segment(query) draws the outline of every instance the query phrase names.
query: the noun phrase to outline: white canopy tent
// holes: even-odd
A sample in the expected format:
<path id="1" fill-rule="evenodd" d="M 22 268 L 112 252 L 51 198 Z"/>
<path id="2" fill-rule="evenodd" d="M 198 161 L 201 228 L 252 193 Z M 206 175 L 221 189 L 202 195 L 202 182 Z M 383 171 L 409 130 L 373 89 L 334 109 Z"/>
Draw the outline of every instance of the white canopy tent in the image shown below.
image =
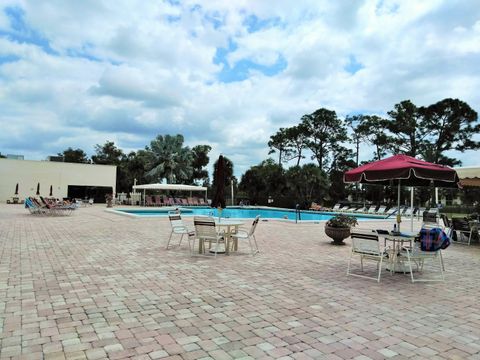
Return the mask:
<path id="1" fill-rule="evenodd" d="M 193 185 L 173 184 L 152 183 L 154 184 L 133 185 L 133 191 L 143 190 L 143 203 L 145 206 L 145 196 L 147 190 L 153 190 L 176 191 L 190 191 L 190 197 L 193 191 L 205 191 L 205 202 L 207 199 L 207 187 L 197 186 Z"/>

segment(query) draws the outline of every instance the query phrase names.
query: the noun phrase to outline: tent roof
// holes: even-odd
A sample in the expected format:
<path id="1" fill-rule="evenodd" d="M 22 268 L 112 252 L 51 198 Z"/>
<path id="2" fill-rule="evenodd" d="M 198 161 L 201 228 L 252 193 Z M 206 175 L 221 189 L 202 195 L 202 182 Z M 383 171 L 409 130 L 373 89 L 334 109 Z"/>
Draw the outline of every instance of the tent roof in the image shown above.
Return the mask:
<path id="1" fill-rule="evenodd" d="M 471 167 L 463 167 L 455 168 L 460 179 L 461 184 L 464 186 L 472 186 L 479 187 L 480 185 L 480 167 L 477 167 L 473 166 Z"/>
<path id="2" fill-rule="evenodd" d="M 207 187 L 196 186 L 194 185 L 172 184 L 167 184 L 155 183 L 153 184 L 149 184 L 137 185 L 133 186 L 134 191 L 135 190 L 173 190 L 194 191 L 207 191 Z"/>

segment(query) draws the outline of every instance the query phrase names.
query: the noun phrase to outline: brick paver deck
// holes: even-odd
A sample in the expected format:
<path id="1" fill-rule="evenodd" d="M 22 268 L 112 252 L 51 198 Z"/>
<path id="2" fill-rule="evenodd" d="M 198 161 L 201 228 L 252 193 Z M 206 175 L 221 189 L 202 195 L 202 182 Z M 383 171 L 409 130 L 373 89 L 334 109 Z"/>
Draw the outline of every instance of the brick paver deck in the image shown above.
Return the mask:
<path id="1" fill-rule="evenodd" d="M 261 222 L 256 230 L 261 254 L 251 258 L 244 243 L 239 254 L 209 258 L 192 258 L 188 254 L 186 246 L 167 251 L 163 248 L 171 228 L 167 219 L 134 219 L 105 212 L 103 207 L 81 208 L 72 217 L 37 217 L 29 215 L 21 206 L 0 204 L 0 359 L 270 359 L 378 359 L 393 358 L 458 359 L 480 359 L 480 247 L 454 245 L 445 251 L 446 283 L 410 283 L 408 275 L 384 273 L 381 284 L 369 280 L 345 276 L 349 247 L 331 247 L 323 231 L 323 224 L 297 224 L 275 221 Z M 370 227 L 390 227 L 392 223 L 367 222 Z"/>

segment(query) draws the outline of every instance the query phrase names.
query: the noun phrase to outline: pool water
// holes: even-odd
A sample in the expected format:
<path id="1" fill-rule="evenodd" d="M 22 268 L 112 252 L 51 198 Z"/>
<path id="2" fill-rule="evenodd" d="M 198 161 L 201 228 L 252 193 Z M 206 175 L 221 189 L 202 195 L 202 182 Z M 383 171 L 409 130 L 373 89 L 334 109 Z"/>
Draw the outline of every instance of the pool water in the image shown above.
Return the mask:
<path id="1" fill-rule="evenodd" d="M 222 210 L 221 217 L 226 218 L 252 219 L 259 215 L 264 219 L 283 219 L 296 220 L 296 214 L 295 210 L 287 209 L 281 209 L 261 207 L 229 207 Z M 117 209 L 114 211 L 142 217 L 166 217 L 171 209 L 153 208 L 147 209 Z M 178 207 L 182 215 L 189 216 L 199 215 L 204 216 L 218 216 L 218 211 L 216 208 L 204 207 Z M 327 213 L 308 211 L 299 211 L 301 221 L 315 221 L 328 220 L 333 217 L 337 213 Z M 354 214 L 358 220 L 374 219 L 378 219 L 383 217 L 360 214 Z"/>

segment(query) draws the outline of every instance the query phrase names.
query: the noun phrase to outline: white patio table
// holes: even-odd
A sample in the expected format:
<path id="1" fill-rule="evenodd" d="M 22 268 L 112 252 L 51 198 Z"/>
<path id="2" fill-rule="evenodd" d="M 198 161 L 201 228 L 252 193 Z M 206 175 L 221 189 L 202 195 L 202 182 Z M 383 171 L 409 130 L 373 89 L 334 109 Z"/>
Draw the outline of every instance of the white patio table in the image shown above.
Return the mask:
<path id="1" fill-rule="evenodd" d="M 224 230 L 225 244 L 225 250 L 226 254 L 229 254 L 230 250 L 237 251 L 238 249 L 238 244 L 236 240 L 232 240 L 232 235 L 238 231 L 238 226 L 244 225 L 244 221 L 236 219 L 232 219 L 220 218 L 216 217 L 218 218 L 214 218 L 216 226 Z"/>
<path id="2" fill-rule="evenodd" d="M 396 272 L 400 272 L 405 273 L 410 272 L 408 265 L 405 265 L 403 260 L 401 257 L 401 251 L 405 244 L 407 244 L 411 250 L 413 247 L 415 238 L 419 236 L 419 232 L 413 232 L 403 231 L 400 233 L 388 232 L 388 234 L 383 234 L 385 242 L 391 243 L 390 252 L 389 251 L 390 260 L 387 269 L 393 273 Z"/>

